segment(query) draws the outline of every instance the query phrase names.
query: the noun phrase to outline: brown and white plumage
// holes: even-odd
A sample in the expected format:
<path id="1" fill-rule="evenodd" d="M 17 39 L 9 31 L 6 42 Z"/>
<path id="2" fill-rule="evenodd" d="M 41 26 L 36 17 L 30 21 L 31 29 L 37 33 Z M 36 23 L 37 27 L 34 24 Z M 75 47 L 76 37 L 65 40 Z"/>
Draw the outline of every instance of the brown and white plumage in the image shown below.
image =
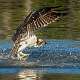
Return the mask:
<path id="1" fill-rule="evenodd" d="M 22 50 L 26 48 L 27 47 L 31 47 L 32 46 L 37 47 L 43 44 L 43 40 L 42 39 L 38 39 L 36 35 L 34 34 L 34 30 L 38 29 L 42 27 L 44 27 L 53 22 L 57 21 L 60 17 L 61 16 L 63 16 L 67 13 L 63 12 L 59 12 L 61 11 L 56 9 L 59 7 L 44 7 L 44 8 L 37 10 L 39 11 L 34 11 L 29 14 L 25 19 L 23 23 L 18 27 L 15 33 L 12 38 L 13 42 L 14 42 L 14 46 L 12 50 L 13 52 L 13 54 L 19 55 L 20 55 L 19 53 L 21 52 L 21 54 L 22 55 Z"/>

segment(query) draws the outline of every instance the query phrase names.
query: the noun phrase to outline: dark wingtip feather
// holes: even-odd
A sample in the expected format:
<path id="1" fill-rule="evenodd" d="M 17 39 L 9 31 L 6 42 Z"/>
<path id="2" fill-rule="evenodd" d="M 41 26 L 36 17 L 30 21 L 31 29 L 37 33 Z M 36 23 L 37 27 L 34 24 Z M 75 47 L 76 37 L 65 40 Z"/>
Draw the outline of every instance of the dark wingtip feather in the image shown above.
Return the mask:
<path id="1" fill-rule="evenodd" d="M 68 12 L 60 12 L 56 13 L 58 16 L 65 16 L 69 14 Z"/>
<path id="2" fill-rule="evenodd" d="M 69 9 L 68 8 L 64 8 L 66 9 L 55 10 L 56 12 L 55 13 L 59 16 L 65 16 L 69 14 Z"/>

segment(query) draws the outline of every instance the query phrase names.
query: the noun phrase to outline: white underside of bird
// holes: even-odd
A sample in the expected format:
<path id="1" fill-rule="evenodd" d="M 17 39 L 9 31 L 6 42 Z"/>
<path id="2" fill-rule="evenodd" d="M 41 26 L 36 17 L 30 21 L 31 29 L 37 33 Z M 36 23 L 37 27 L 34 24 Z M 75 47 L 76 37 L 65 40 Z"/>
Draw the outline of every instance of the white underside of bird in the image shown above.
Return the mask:
<path id="1" fill-rule="evenodd" d="M 31 36 L 27 39 L 25 39 L 21 42 L 20 43 L 21 47 L 19 47 L 18 52 L 21 51 L 22 51 L 27 47 L 33 47 L 31 46 L 37 47 L 36 40 L 37 42 L 37 38 L 34 34 L 33 36 Z"/>

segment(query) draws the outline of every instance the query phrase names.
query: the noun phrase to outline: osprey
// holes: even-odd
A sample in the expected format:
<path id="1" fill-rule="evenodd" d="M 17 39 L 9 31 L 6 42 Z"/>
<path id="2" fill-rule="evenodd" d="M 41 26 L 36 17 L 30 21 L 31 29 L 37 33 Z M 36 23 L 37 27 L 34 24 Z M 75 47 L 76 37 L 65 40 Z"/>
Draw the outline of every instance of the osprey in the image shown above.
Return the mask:
<path id="1" fill-rule="evenodd" d="M 66 15 L 66 12 L 62 12 L 61 10 L 57 10 L 57 9 L 59 6 L 55 7 L 45 7 L 36 11 L 31 12 L 25 19 L 21 25 L 16 29 L 16 31 L 13 36 L 12 39 L 14 43 L 14 47 L 12 49 L 12 51 L 11 51 L 14 56 L 15 57 L 16 57 L 20 60 L 25 59 L 23 58 L 28 56 L 28 54 L 24 54 L 22 51 L 27 47 L 33 47 L 31 46 L 35 47 L 39 47 L 43 45 L 44 43 L 45 45 L 45 41 L 41 39 L 37 38 L 37 37 L 34 33 L 34 31 L 42 27 L 44 27 L 51 23 L 56 21 L 62 16 Z"/>

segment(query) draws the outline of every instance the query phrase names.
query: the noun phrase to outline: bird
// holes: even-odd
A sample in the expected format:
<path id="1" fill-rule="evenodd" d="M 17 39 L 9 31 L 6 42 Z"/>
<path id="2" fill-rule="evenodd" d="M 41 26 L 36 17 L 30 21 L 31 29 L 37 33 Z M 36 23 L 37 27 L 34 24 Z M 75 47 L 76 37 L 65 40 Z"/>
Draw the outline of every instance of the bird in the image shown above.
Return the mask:
<path id="1" fill-rule="evenodd" d="M 39 39 L 34 32 L 36 32 L 34 31 L 44 27 L 48 26 L 48 24 L 52 24 L 51 23 L 59 20 L 61 16 L 63 16 L 67 14 L 65 11 L 66 10 L 59 10 L 57 9 L 61 6 L 52 7 L 48 6 L 49 7 L 44 7 L 34 11 L 31 11 L 21 24 L 17 27 L 16 31 L 12 37 L 12 40 L 14 44 L 13 43 L 13 48 L 11 50 L 12 55 L 18 59 L 19 60 L 23 60 L 29 56 L 29 54 L 22 53 L 24 52 L 22 51 L 26 48 L 31 47 L 39 47 L 47 43 L 42 39 Z"/>

